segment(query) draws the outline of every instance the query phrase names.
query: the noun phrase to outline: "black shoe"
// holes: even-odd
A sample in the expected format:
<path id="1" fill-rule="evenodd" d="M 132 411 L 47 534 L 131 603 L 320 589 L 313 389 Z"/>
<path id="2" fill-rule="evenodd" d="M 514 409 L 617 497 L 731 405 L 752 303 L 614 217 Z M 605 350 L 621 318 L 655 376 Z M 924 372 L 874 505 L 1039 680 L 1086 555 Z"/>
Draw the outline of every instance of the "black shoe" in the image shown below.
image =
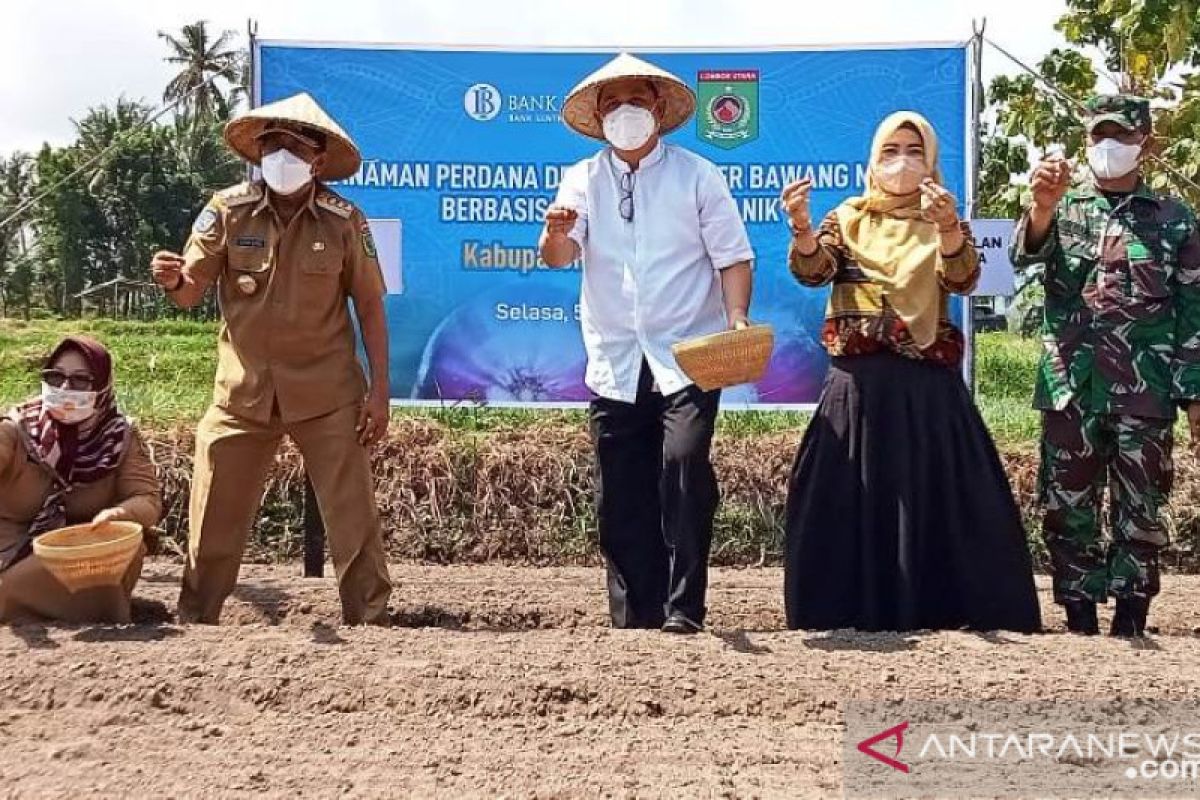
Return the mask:
<path id="1" fill-rule="evenodd" d="M 1099 635 L 1099 629 L 1096 602 L 1081 600 L 1069 600 L 1064 603 L 1067 620 L 1067 628 L 1069 632 L 1084 635 Z"/>
<path id="2" fill-rule="evenodd" d="M 700 632 L 704 629 L 701 624 L 694 621 L 679 613 L 672 613 L 663 624 L 661 629 L 663 632 L 675 634 L 695 634 Z"/>
<path id="3" fill-rule="evenodd" d="M 1132 638 L 1144 637 L 1146 624 L 1150 602 L 1149 598 L 1132 596 L 1117 598 L 1115 611 L 1110 630 L 1110 636 Z"/>

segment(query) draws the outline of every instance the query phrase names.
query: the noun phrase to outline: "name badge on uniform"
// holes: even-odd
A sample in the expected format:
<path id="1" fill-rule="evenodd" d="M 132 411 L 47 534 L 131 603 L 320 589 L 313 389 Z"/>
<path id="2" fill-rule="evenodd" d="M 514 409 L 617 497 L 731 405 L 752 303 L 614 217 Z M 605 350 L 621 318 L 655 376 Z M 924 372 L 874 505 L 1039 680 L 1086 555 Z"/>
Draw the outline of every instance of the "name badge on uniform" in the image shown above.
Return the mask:
<path id="1" fill-rule="evenodd" d="M 239 247 L 254 248 L 263 248 L 266 244 L 265 239 L 259 237 L 245 236 L 235 238 L 235 245 Z"/>
<path id="2" fill-rule="evenodd" d="M 322 252 L 326 249 L 325 242 L 312 242 L 312 252 Z"/>
<path id="3" fill-rule="evenodd" d="M 239 290 L 246 295 L 251 295 L 255 293 L 259 285 L 253 276 L 243 274 L 237 278 L 236 283 Z"/>

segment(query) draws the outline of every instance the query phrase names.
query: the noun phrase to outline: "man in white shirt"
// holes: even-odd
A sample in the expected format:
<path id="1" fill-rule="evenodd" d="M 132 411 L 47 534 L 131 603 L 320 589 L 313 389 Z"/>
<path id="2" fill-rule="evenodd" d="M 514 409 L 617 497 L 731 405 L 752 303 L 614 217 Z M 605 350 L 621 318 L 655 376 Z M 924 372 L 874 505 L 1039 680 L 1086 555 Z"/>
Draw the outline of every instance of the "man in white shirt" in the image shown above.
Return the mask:
<path id="1" fill-rule="evenodd" d="M 564 176 L 540 241 L 542 259 L 550 266 L 563 267 L 583 255 L 582 329 L 589 360 L 585 382 L 596 395 L 591 406 L 591 425 L 598 465 L 597 497 L 600 545 L 607 562 L 611 618 L 615 627 L 652 627 L 675 633 L 696 633 L 704 626 L 708 558 L 719 491 L 709 455 L 721 393 L 700 391 L 678 368 L 670 347 L 680 341 L 746 324 L 751 293 L 753 253 L 737 207 L 717 166 L 682 148 L 663 142 L 660 137 L 684 124 L 695 110 L 695 95 L 682 80 L 646 62 L 624 53 L 580 83 L 564 103 L 563 120 L 579 133 L 608 142 L 609 147 L 570 168 Z"/>

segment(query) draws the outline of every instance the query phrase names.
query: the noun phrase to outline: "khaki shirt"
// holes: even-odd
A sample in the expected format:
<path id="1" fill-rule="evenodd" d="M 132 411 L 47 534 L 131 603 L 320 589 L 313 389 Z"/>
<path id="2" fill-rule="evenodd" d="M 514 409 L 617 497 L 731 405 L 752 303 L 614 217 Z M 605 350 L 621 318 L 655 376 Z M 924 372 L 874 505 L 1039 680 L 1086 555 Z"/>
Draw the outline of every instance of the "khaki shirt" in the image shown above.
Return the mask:
<path id="1" fill-rule="evenodd" d="M 160 521 L 162 509 L 159 484 L 144 441 L 136 431 L 132 431 L 121 462 L 115 470 L 94 483 L 77 485 L 64 497 L 68 525 L 90 522 L 98 512 L 108 508 L 122 507 L 130 519 L 150 529 Z M 53 476 L 47 467 L 31 459 L 16 424 L 9 419 L 0 419 L 0 564 L 6 563 L 23 543 L 30 525 L 53 488 Z"/>
<path id="2" fill-rule="evenodd" d="M 361 402 L 367 384 L 356 356 L 356 341 L 346 299 L 383 295 L 385 286 L 366 219 L 356 207 L 320 184 L 314 184 L 310 199 L 285 228 L 261 183 L 244 183 L 217 193 L 198 217 L 184 251 L 185 269 L 192 281 L 205 288 L 215 281 L 222 315 L 214 403 L 234 415 L 266 424 L 276 404 L 284 422 L 303 421 Z"/>

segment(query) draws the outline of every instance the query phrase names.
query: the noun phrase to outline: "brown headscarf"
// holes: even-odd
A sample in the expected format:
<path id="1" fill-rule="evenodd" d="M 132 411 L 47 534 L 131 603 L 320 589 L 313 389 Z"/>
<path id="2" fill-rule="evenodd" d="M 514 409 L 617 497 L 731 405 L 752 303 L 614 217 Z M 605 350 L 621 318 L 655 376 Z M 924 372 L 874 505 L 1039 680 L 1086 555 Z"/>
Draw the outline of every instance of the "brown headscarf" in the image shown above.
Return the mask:
<path id="1" fill-rule="evenodd" d="M 96 340 L 83 336 L 70 336 L 59 343 L 44 362 L 48 368 L 65 352 L 73 349 L 83 357 L 95 379 L 97 398 L 93 417 L 78 425 L 65 424 L 53 419 L 44 407 L 40 397 L 33 398 L 14 409 L 8 416 L 18 425 L 30 457 L 51 469 L 56 477 L 55 485 L 30 527 L 30 537 L 65 525 L 65 493 L 72 485 L 93 483 L 118 468 L 125 450 L 129 433 L 129 423 L 116 406 L 112 382 L 112 358 L 107 349 Z"/>
<path id="2" fill-rule="evenodd" d="M 921 191 L 902 196 L 890 195 L 879 186 L 873 175 L 874 168 L 880 163 L 884 144 L 901 127 L 910 126 L 917 131 L 923 142 L 925 164 L 930 176 L 940 184 L 942 179 L 938 161 L 938 139 L 930 123 L 921 114 L 903 110 L 888 116 L 878 127 L 872 145 L 865 195 L 846 200 L 836 211 L 843 239 L 857 263 L 872 280 L 883 287 L 886 299 L 905 323 L 918 347 L 925 348 L 935 341 L 942 298 L 936 270 L 940 256 L 937 227 L 923 215 Z"/>

